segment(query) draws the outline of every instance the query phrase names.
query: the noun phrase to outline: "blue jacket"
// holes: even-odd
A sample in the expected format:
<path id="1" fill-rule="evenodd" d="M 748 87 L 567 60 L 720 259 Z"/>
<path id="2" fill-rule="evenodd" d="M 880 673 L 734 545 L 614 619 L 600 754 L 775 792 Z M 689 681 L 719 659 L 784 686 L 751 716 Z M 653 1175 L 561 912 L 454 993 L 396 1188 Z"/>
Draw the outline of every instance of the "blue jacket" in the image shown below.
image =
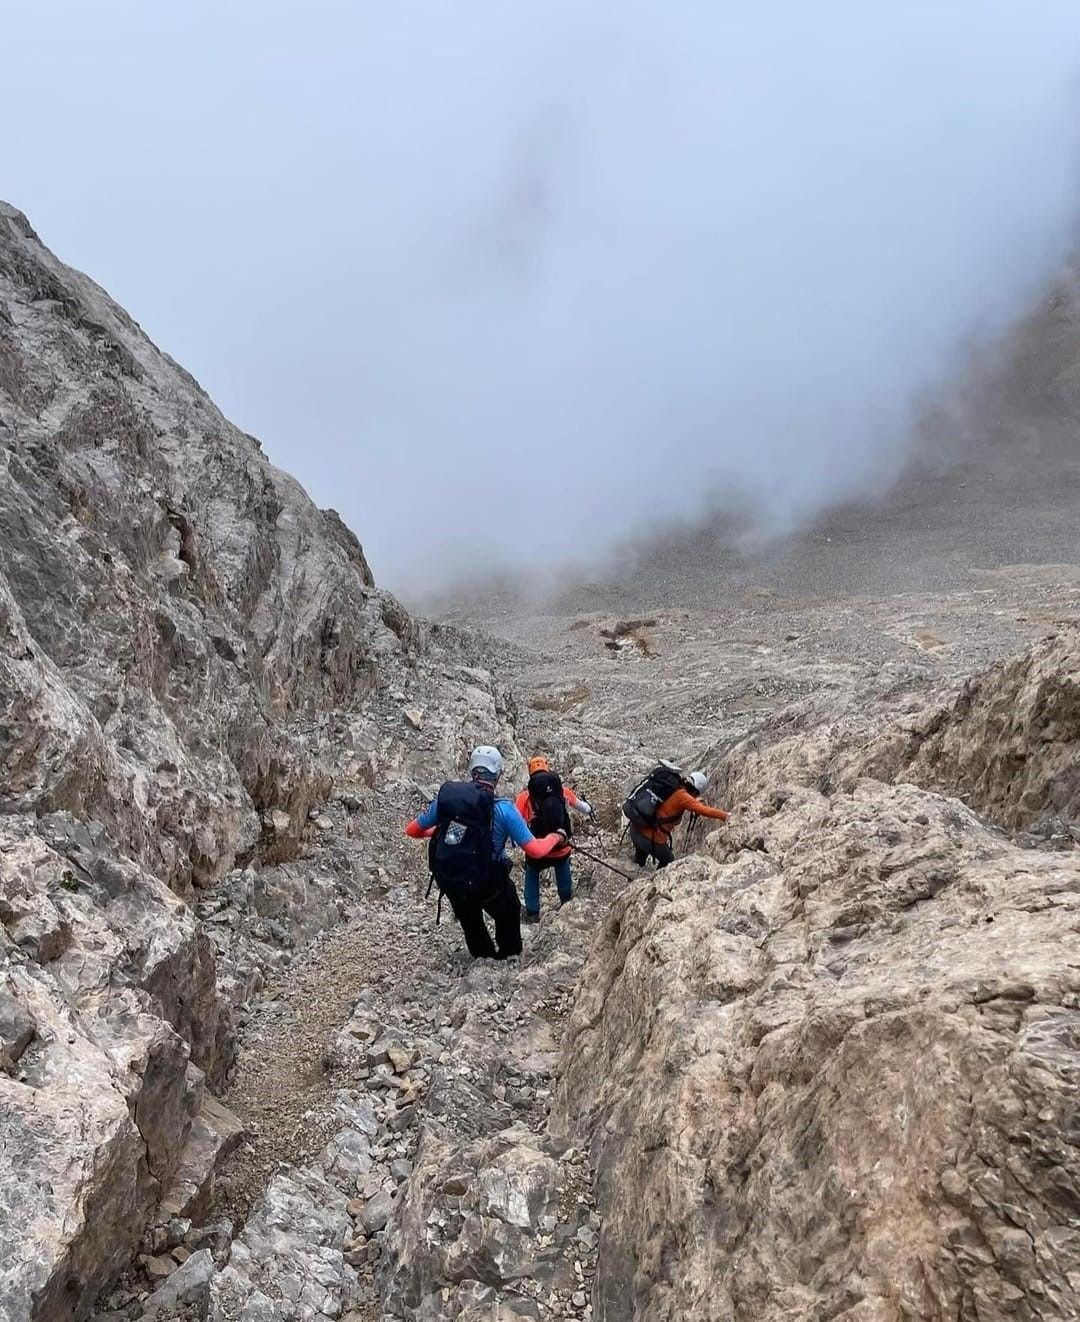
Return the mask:
<path id="1" fill-rule="evenodd" d="M 498 859 L 503 857 L 508 840 L 521 847 L 533 842 L 535 838 L 521 814 L 510 799 L 496 798 L 493 815 L 492 844 L 493 858 Z M 437 800 L 433 800 L 418 816 L 417 820 L 420 826 L 426 830 L 435 827 L 437 823 Z"/>

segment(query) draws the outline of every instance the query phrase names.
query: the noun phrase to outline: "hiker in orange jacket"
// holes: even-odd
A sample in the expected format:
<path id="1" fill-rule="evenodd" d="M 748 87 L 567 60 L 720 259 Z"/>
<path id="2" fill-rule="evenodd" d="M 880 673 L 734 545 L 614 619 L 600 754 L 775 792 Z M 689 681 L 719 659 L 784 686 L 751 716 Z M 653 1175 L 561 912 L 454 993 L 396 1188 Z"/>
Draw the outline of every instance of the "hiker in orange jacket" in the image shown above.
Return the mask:
<path id="1" fill-rule="evenodd" d="M 656 826 L 630 823 L 629 833 L 634 849 L 635 863 L 644 867 L 650 857 L 655 858 L 658 869 L 674 861 L 672 835 L 686 812 L 723 822 L 730 815 L 722 809 L 703 803 L 699 798 L 709 780 L 703 771 L 695 771 L 672 793 L 661 804 L 656 815 Z"/>
<path id="2" fill-rule="evenodd" d="M 568 808 L 584 815 L 591 815 L 591 807 L 585 800 L 563 785 L 544 757 L 534 757 L 528 763 L 529 782 L 516 797 L 516 806 L 533 832 L 563 829 L 569 832 Z M 553 865 L 560 906 L 573 898 L 573 882 L 570 862 L 571 846 L 567 844 L 555 848 L 542 859 L 526 858 L 524 875 L 525 923 L 536 923 L 539 919 L 541 870 Z M 557 805 L 544 802 L 549 794 L 556 797 Z"/>

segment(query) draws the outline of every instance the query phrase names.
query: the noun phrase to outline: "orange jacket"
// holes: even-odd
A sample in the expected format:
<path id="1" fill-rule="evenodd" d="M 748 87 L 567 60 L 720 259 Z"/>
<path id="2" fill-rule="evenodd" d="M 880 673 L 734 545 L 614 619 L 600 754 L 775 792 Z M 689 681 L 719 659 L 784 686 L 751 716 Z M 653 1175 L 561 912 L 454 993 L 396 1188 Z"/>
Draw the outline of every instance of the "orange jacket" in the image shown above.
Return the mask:
<path id="1" fill-rule="evenodd" d="M 729 815 L 726 811 L 706 804 L 692 794 L 684 787 L 679 786 L 661 805 L 657 812 L 657 826 L 634 826 L 633 829 L 643 836 L 657 844 L 666 845 L 670 843 L 672 833 L 678 826 L 684 813 L 688 811 L 695 814 L 720 821 L 726 821 Z"/>
<path id="2" fill-rule="evenodd" d="M 516 807 L 530 828 L 533 810 L 528 790 L 527 787 L 520 792 L 515 801 Z M 546 857 L 551 860 L 558 860 L 568 857 L 572 851 L 569 845 L 559 848 L 553 849 Z M 571 808 L 578 803 L 577 797 L 571 789 L 564 787 L 563 793 L 566 804 Z"/>

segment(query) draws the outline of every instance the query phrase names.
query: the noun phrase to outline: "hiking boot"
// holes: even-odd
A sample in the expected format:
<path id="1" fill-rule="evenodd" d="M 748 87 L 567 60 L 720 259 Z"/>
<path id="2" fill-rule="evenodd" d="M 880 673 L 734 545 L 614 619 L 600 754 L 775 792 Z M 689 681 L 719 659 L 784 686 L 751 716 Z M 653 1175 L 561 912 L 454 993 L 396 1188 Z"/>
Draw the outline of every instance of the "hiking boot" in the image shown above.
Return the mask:
<path id="1" fill-rule="evenodd" d="M 565 898 L 566 899 L 560 898 L 559 901 L 559 906 L 560 908 L 572 901 L 574 897 L 572 895 Z"/>
<path id="2" fill-rule="evenodd" d="M 540 914 L 538 913 L 526 912 L 523 919 L 524 923 L 530 925 L 539 923 Z"/>

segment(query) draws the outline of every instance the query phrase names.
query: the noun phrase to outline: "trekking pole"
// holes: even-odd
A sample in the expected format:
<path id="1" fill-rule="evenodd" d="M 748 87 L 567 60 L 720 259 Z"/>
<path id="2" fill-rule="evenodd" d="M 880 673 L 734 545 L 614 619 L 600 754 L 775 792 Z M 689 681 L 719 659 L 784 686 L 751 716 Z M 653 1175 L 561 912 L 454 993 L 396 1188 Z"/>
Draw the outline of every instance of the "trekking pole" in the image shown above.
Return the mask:
<path id="1" fill-rule="evenodd" d="M 440 925 L 441 917 L 441 908 L 443 893 L 440 887 L 437 903 L 436 926 Z M 436 879 L 434 873 L 430 873 L 429 882 L 425 896 L 425 899 L 429 899 L 431 891 Z"/>
<path id="2" fill-rule="evenodd" d="M 574 852 L 578 853 L 613 872 L 629 882 L 634 881 L 633 877 L 610 864 L 603 859 L 587 851 L 576 845 L 570 846 Z"/>

